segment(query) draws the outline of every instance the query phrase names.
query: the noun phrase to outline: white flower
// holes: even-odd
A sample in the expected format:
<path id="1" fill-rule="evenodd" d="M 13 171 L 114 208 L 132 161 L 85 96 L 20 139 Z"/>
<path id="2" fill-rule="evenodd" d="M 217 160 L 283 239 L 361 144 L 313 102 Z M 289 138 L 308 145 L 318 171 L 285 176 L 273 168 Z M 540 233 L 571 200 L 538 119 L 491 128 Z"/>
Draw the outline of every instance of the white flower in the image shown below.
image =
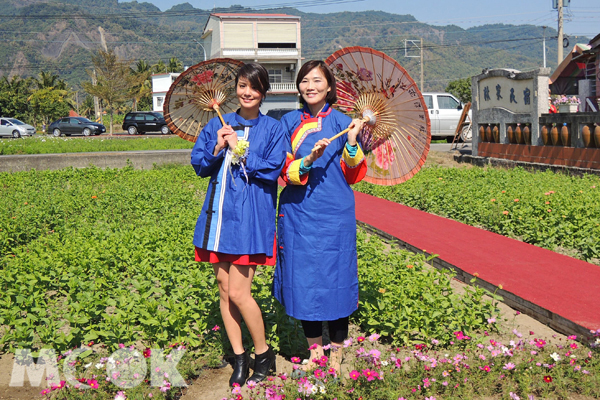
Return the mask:
<path id="1" fill-rule="evenodd" d="M 84 364 L 84 368 L 86 368 L 86 369 L 90 367 L 92 364 L 93 363 L 89 363 L 85 365 Z"/>
<path id="2" fill-rule="evenodd" d="M 561 359 L 558 353 L 555 352 L 549 356 L 556 362 L 560 360 Z"/>
<path id="3" fill-rule="evenodd" d="M 307 365 L 309 361 L 308 359 L 303 359 L 302 361 L 302 365 Z"/>
<path id="4" fill-rule="evenodd" d="M 104 366 L 104 364 L 100 363 L 99 363 L 94 366 L 98 369 L 102 369 Z"/>
<path id="5" fill-rule="evenodd" d="M 388 363 L 387 361 L 383 361 L 382 360 L 381 365 L 385 367 L 386 365 L 387 367 Z"/>
<path id="6" fill-rule="evenodd" d="M 323 385 L 319 385 L 318 387 L 320 392 L 321 393 L 325 394 L 326 392 L 326 390 L 324 386 Z"/>

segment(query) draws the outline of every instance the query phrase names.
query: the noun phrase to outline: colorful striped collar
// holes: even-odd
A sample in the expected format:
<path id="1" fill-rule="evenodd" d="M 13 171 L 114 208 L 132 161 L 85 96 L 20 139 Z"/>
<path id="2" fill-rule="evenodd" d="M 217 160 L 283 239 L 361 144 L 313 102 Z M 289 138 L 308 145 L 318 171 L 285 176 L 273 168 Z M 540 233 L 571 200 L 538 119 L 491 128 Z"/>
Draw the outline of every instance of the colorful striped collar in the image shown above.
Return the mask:
<path id="1" fill-rule="evenodd" d="M 331 113 L 332 109 L 328 103 L 327 102 L 321 111 L 320 111 L 316 117 L 312 117 L 308 108 L 307 105 L 304 105 L 302 117 L 302 120 L 320 117 L 325 117 L 329 115 Z"/>

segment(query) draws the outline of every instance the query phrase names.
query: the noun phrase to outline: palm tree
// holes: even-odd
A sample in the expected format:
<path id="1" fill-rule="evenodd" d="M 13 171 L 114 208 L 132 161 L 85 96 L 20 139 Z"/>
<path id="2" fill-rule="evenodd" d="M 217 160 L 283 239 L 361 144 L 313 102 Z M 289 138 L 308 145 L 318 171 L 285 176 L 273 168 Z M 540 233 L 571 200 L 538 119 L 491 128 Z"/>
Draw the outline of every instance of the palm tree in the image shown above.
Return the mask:
<path id="1" fill-rule="evenodd" d="M 183 63 L 175 57 L 171 57 L 173 58 L 170 58 L 167 67 L 167 72 L 175 73 L 182 72 L 183 70 Z"/>
<path id="2" fill-rule="evenodd" d="M 165 73 L 169 71 L 167 71 L 167 67 L 165 64 L 162 60 L 159 60 L 158 63 L 154 64 L 151 69 L 152 72 L 155 73 Z"/>

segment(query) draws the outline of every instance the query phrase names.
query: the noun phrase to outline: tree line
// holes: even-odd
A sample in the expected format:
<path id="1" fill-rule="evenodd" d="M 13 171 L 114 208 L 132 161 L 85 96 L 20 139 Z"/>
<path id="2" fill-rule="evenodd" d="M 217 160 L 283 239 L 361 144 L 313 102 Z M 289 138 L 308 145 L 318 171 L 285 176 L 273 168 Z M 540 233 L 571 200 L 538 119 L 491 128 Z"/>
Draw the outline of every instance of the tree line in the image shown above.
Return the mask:
<path id="1" fill-rule="evenodd" d="M 82 83 L 85 95 L 80 102 L 79 93 L 68 86 L 65 80 L 52 72 L 42 71 L 36 77 L 4 76 L 0 77 L 0 116 L 16 118 L 37 127 L 48 126 L 52 121 L 68 115 L 71 110 L 91 119 L 95 119 L 95 110 L 94 97 L 98 98 L 100 110 L 106 110 L 110 117 L 110 133 L 112 133 L 113 115 L 125 113 L 129 111 L 146 111 L 152 109 L 152 89 L 151 74 L 156 73 L 174 73 L 184 71 L 183 63 L 174 57 L 166 62 L 160 60 L 153 65 L 144 60 L 133 61 L 120 59 L 112 49 L 99 50 L 92 55 L 93 68 L 86 70 L 90 80 Z"/>

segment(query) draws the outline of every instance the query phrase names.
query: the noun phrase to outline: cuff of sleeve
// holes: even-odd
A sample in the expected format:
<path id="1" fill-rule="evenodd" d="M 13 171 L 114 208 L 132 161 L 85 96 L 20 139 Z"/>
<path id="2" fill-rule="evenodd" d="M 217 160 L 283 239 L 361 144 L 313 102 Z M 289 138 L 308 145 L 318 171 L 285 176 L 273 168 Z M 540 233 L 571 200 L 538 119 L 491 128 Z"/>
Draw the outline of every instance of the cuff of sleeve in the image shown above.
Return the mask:
<path id="1" fill-rule="evenodd" d="M 343 155 L 343 159 L 347 166 L 351 168 L 353 168 L 357 166 L 362 162 L 364 158 L 364 154 L 360 146 L 357 145 L 355 149 L 355 154 L 351 155 L 350 151 L 348 149 L 348 143 L 344 148 Z"/>
<path id="2" fill-rule="evenodd" d="M 345 147 L 348 152 L 350 157 L 352 158 L 356 156 L 357 151 L 358 147 L 358 144 L 357 144 L 353 146 L 349 145 L 349 144 L 347 141 Z"/>
<path id="3" fill-rule="evenodd" d="M 299 174 L 302 175 L 307 173 L 311 170 L 312 166 L 313 165 L 307 166 L 309 167 L 305 166 L 304 161 L 304 156 L 301 160 L 299 170 Z"/>
<path id="4" fill-rule="evenodd" d="M 300 168 L 303 160 L 294 160 L 289 166 L 287 170 L 287 176 L 288 180 L 291 184 L 298 185 L 305 185 L 308 180 L 308 174 L 300 174 Z"/>

